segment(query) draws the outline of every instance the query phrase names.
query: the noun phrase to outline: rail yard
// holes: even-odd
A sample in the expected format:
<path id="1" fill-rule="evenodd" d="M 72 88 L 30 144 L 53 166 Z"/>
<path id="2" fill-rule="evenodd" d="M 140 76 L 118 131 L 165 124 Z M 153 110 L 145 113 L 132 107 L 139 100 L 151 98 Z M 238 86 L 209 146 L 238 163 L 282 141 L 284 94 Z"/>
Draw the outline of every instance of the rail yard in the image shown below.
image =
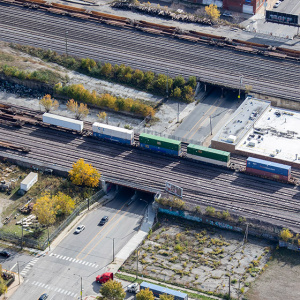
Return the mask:
<path id="1" fill-rule="evenodd" d="M 225 43 L 215 43 L 211 37 L 212 43 L 196 43 L 192 41 L 180 40 L 160 35 L 141 32 L 134 29 L 105 25 L 74 18 L 64 17 L 57 15 L 1 3 L 1 39 L 10 42 L 30 45 L 57 51 L 65 54 L 67 44 L 68 54 L 80 57 L 88 57 L 115 64 L 126 64 L 145 70 L 151 70 L 158 73 L 166 73 L 167 68 L 170 75 L 197 76 L 201 81 L 236 89 L 242 88 L 246 85 L 252 86 L 252 91 L 263 94 L 293 100 L 300 100 L 299 90 L 300 74 L 298 59 L 288 59 L 286 54 L 275 53 L 272 58 L 258 55 L 261 51 L 253 51 L 258 53 L 253 55 L 245 50 L 250 48 L 245 45 L 237 51 L 225 47 Z M 241 78 L 243 74 L 243 83 L 241 87 Z M 243 48 L 245 52 L 240 52 Z"/>

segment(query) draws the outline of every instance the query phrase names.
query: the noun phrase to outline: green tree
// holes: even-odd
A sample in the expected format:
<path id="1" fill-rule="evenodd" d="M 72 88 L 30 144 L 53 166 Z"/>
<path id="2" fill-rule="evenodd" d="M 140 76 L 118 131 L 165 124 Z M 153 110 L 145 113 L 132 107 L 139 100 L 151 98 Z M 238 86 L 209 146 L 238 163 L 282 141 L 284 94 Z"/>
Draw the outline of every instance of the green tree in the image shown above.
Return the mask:
<path id="1" fill-rule="evenodd" d="M 125 104 L 125 100 L 123 98 L 119 97 L 118 97 L 115 102 L 115 106 L 116 105 L 118 111 L 120 111 L 124 110 Z"/>
<path id="2" fill-rule="evenodd" d="M 185 84 L 185 80 L 182 76 L 179 76 L 175 77 L 175 78 L 173 82 L 173 88 L 175 89 L 177 87 L 182 88 Z"/>
<path id="3" fill-rule="evenodd" d="M 133 84 L 137 86 L 140 86 L 144 79 L 144 72 L 140 70 L 136 69 L 134 73 L 133 72 L 132 80 Z"/>
<path id="4" fill-rule="evenodd" d="M 101 73 L 104 77 L 109 78 L 113 75 L 113 68 L 111 64 L 109 63 L 105 63 L 101 68 Z"/>
<path id="5" fill-rule="evenodd" d="M 210 206 L 209 206 L 207 207 L 206 207 L 205 211 L 207 215 L 214 216 L 215 214 L 215 208 L 214 208 Z"/>
<path id="6" fill-rule="evenodd" d="M 193 96 L 194 92 L 191 86 L 187 85 L 189 86 L 185 86 L 182 91 L 182 97 L 184 101 L 188 102 L 192 102 L 193 100 Z"/>
<path id="7" fill-rule="evenodd" d="M 72 168 L 69 172 L 69 175 L 71 180 L 73 184 L 78 185 L 93 187 L 97 187 L 98 186 L 101 175 L 101 173 L 95 168 L 90 164 L 85 163 L 83 159 L 79 159 L 75 164 L 74 162 Z"/>
<path id="8" fill-rule="evenodd" d="M 180 88 L 178 87 L 177 86 L 174 90 L 173 95 L 174 97 L 179 99 L 180 97 L 181 99 L 182 93 L 182 92 Z"/>
<path id="9" fill-rule="evenodd" d="M 46 192 L 41 197 L 37 199 L 36 203 L 33 207 L 33 212 L 37 217 L 40 224 L 45 225 L 48 227 L 54 223 L 56 219 L 56 213 L 54 207 L 53 202 L 49 193 L 50 192 Z"/>
<path id="10" fill-rule="evenodd" d="M 218 9 L 217 5 L 213 4 L 209 4 L 211 5 L 205 7 L 205 11 L 208 16 L 214 21 L 217 21 L 215 20 L 219 19 L 220 15 L 220 11 Z"/>
<path id="11" fill-rule="evenodd" d="M 125 298 L 126 294 L 126 293 L 123 288 L 121 283 L 113 280 L 109 280 L 101 286 L 100 291 L 100 292 L 103 297 L 103 299 L 110 300 L 122 300 Z"/>
<path id="12" fill-rule="evenodd" d="M 196 77 L 194 76 L 190 76 L 188 80 L 187 85 L 191 86 L 194 90 L 195 89 L 197 85 Z"/>
<path id="13" fill-rule="evenodd" d="M 159 74 L 154 82 L 154 87 L 156 91 L 163 95 L 166 93 L 167 81 L 167 76 L 163 74 Z M 171 78 L 168 78 L 168 90 L 170 90 L 172 89 L 173 81 Z"/>
<path id="14" fill-rule="evenodd" d="M 148 90 L 152 88 L 153 87 L 154 77 L 155 77 L 153 72 L 149 71 L 148 71 L 144 73 L 143 86 Z"/>
<path id="15" fill-rule="evenodd" d="M 7 292 L 7 287 L 3 278 L 2 277 L 1 275 L 0 277 L 0 295 L 2 295 Z M 3 272 L 2 270 L 2 266 L 0 263 L 0 273 L 2 276 Z"/>
<path id="16" fill-rule="evenodd" d="M 59 106 L 59 104 L 57 100 L 51 98 L 51 95 L 47 94 L 39 101 L 39 103 L 42 107 L 43 106 L 46 112 L 50 112 L 51 109 L 56 110 Z"/>
<path id="17" fill-rule="evenodd" d="M 92 68 L 96 67 L 97 63 L 92 59 L 87 58 L 83 59 L 85 58 L 81 59 L 81 67 L 82 69 L 87 71 L 90 72 Z"/>
<path id="18" fill-rule="evenodd" d="M 136 295 L 136 300 L 155 300 L 155 298 L 152 291 L 149 290 L 149 288 L 145 289 L 143 289 L 138 293 Z"/>

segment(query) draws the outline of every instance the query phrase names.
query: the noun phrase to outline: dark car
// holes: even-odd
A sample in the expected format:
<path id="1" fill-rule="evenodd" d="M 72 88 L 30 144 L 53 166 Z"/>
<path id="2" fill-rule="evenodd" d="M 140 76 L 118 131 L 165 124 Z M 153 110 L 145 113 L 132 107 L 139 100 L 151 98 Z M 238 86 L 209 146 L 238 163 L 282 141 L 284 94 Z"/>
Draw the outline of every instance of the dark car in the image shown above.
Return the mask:
<path id="1" fill-rule="evenodd" d="M 104 216 L 99 223 L 100 226 L 106 225 L 104 224 L 107 223 L 109 218 L 107 217 L 109 216 Z"/>
<path id="2" fill-rule="evenodd" d="M 6 257 L 7 258 L 11 256 L 11 254 L 7 251 L 6 250 L 2 250 L 1 252 L 0 250 L 0 256 Z"/>
<path id="3" fill-rule="evenodd" d="M 48 298 L 48 294 L 46 293 L 45 293 L 41 295 L 38 300 L 46 300 Z"/>

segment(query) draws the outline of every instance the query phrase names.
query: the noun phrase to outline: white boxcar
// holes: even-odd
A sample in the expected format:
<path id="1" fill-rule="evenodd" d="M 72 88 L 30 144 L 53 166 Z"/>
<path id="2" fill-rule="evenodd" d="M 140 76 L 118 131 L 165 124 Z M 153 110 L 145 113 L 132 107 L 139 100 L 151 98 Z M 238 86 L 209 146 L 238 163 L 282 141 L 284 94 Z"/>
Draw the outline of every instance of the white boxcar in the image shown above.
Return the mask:
<path id="1" fill-rule="evenodd" d="M 38 173 L 30 172 L 26 177 L 21 183 L 20 185 L 20 189 L 25 191 L 27 192 L 38 180 Z"/>
<path id="2" fill-rule="evenodd" d="M 73 130 L 80 131 L 80 133 L 83 129 L 83 121 L 73 119 L 61 116 L 48 113 L 44 113 L 43 116 L 43 122 L 46 123 L 53 125 L 59 126 L 65 128 L 67 128 Z"/>
<path id="3" fill-rule="evenodd" d="M 111 141 L 115 141 L 120 143 L 132 145 L 134 141 L 134 130 L 130 130 L 109 125 L 101 123 L 95 122 L 92 127 L 93 129 L 93 136 L 100 138 L 106 139 Z"/>

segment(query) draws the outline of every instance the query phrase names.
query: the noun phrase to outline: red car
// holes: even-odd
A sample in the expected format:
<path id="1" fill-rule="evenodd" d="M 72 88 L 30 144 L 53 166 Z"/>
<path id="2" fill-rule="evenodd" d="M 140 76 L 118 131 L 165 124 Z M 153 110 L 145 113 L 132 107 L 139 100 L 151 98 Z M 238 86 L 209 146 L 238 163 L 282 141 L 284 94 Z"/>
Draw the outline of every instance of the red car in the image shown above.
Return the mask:
<path id="1" fill-rule="evenodd" d="M 98 275 L 96 278 L 96 282 L 103 283 L 104 283 L 111 279 L 112 281 L 113 279 L 113 273 L 109 272 L 105 272 L 107 273 L 103 273 L 102 275 Z"/>

